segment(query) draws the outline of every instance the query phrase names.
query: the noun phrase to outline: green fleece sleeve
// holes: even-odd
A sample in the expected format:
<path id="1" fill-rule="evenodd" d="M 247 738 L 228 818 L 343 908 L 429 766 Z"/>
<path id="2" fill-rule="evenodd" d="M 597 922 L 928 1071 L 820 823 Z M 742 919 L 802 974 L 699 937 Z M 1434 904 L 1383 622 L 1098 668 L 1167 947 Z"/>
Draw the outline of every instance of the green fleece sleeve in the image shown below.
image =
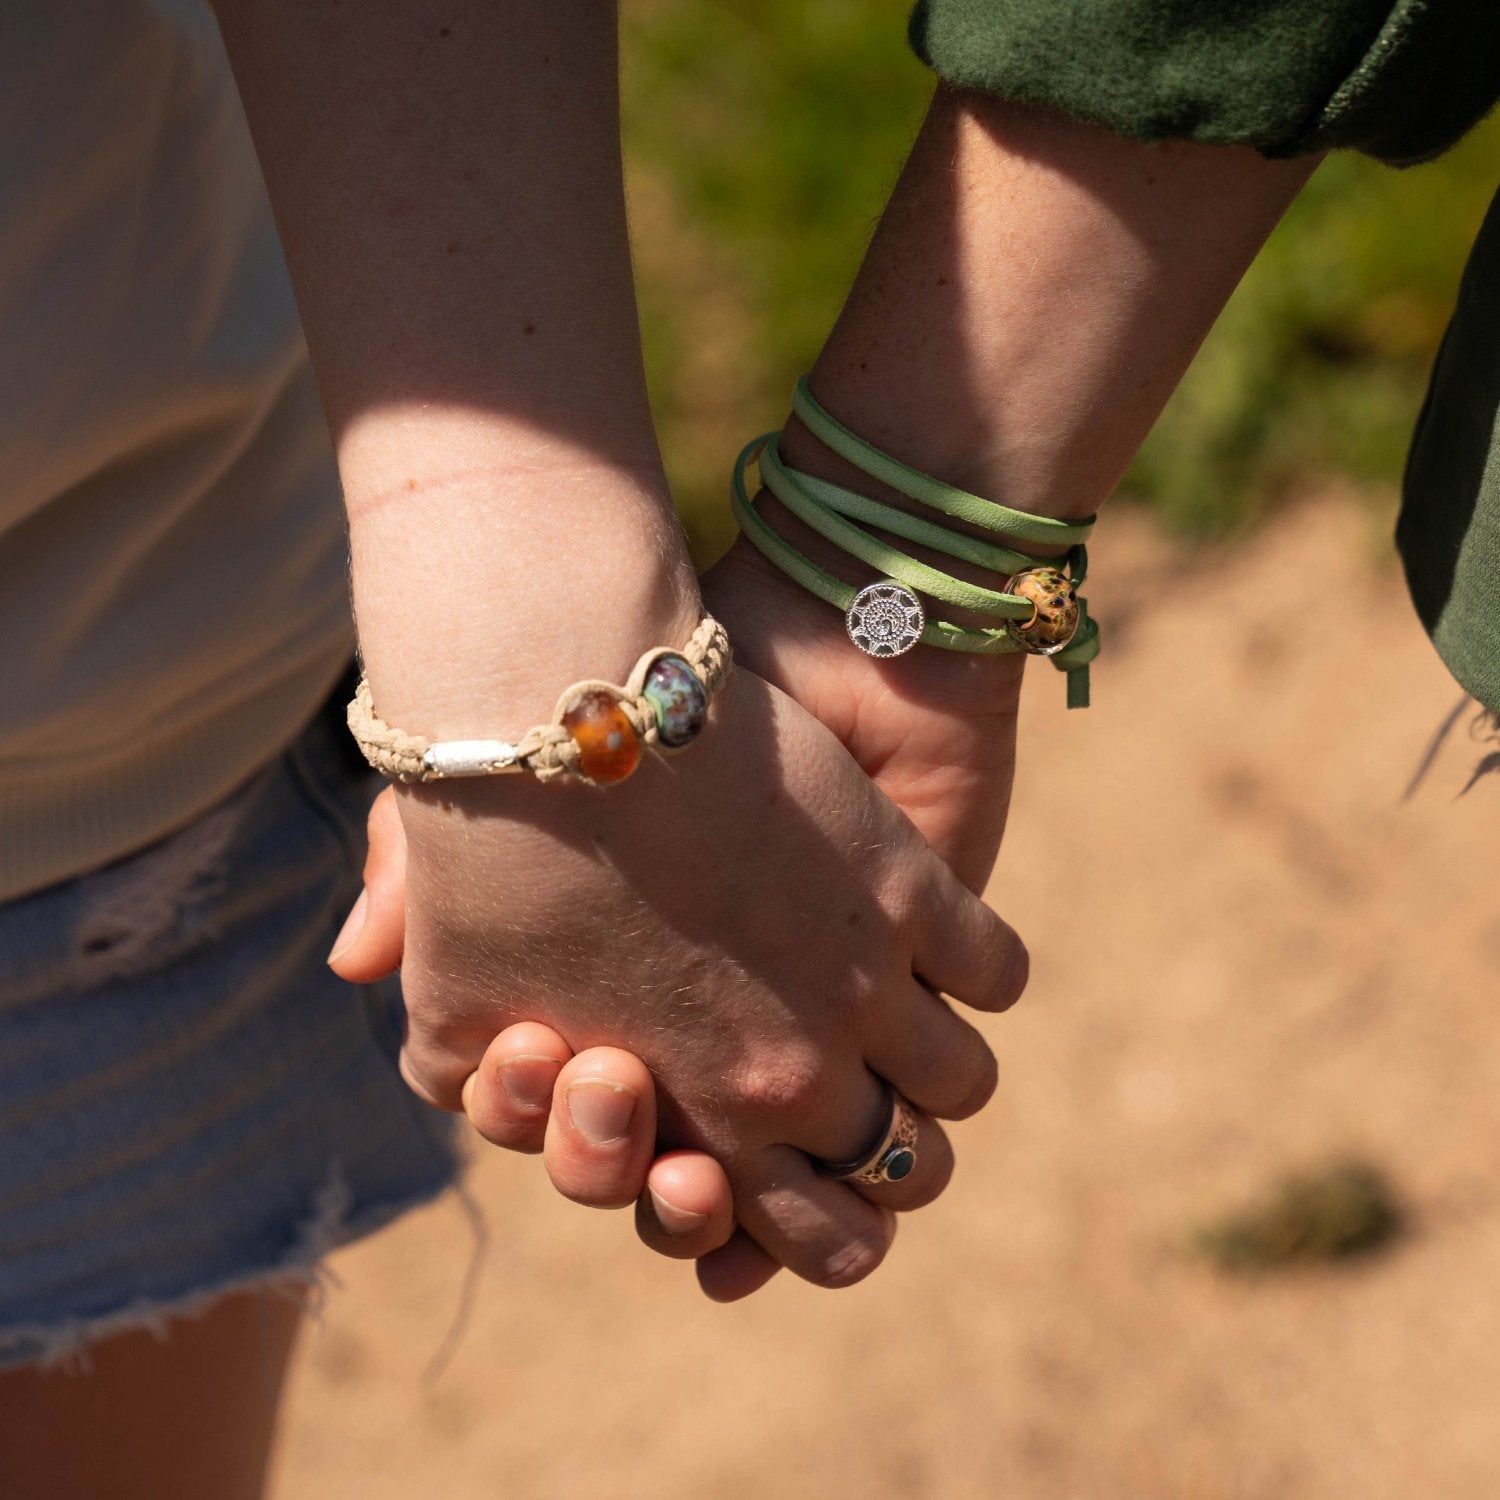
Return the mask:
<path id="1" fill-rule="evenodd" d="M 1500 95 L 1500 0 L 1107 0 L 919 0 L 911 19 L 910 36 L 918 55 L 950 83 L 1047 107 L 1142 140 L 1185 138 L 1208 144 L 1247 144 L 1271 156 L 1291 156 L 1337 147 L 1357 149 L 1393 164 L 1410 164 L 1439 154 L 1485 116 Z"/>
<path id="2" fill-rule="evenodd" d="M 1500 201 L 1496 198 L 1469 260 L 1453 319 L 1444 340 L 1410 452 L 1397 535 L 1413 600 L 1439 651 L 1462 686 L 1489 709 L 1500 715 L 1500 295 Z"/>

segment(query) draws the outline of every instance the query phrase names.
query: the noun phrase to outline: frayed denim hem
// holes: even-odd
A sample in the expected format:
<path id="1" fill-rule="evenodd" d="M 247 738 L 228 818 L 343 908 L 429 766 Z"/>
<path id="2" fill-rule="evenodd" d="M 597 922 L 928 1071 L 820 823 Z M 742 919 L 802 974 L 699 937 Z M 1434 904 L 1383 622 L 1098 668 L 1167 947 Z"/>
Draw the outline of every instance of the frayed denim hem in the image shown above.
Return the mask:
<path id="1" fill-rule="evenodd" d="M 353 1193 L 337 1167 L 313 1197 L 308 1216 L 298 1227 L 292 1243 L 275 1264 L 248 1269 L 172 1296 L 136 1299 L 114 1310 L 79 1315 L 60 1322 L 0 1328 L 0 1372 L 25 1367 L 83 1375 L 92 1369 L 91 1349 L 99 1343 L 122 1333 L 144 1331 L 165 1342 L 173 1321 L 201 1316 L 227 1296 L 250 1291 L 286 1297 L 317 1319 L 325 1306 L 329 1289 L 339 1283 L 323 1261 L 333 1251 L 378 1231 L 408 1210 L 435 1200 L 453 1186 L 475 1234 L 474 1255 L 453 1326 L 444 1338 L 424 1378 L 435 1378 L 452 1354 L 462 1330 L 484 1244 L 484 1228 L 473 1199 L 462 1186 L 444 1180 L 396 1200 L 367 1205 L 356 1212 Z"/>

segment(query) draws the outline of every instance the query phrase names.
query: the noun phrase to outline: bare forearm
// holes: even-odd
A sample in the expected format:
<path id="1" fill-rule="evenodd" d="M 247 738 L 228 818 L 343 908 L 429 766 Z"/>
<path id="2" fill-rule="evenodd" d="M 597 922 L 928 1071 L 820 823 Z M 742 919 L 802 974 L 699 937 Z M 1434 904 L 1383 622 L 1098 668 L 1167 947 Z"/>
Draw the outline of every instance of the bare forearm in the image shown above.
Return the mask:
<path id="1" fill-rule="evenodd" d="M 571 676 L 622 674 L 634 654 L 694 612 L 694 583 L 663 483 L 642 377 L 619 159 L 614 5 L 598 0 L 436 0 L 374 0 L 343 6 L 296 0 L 222 0 L 217 9 L 273 198 L 340 464 L 350 515 L 362 644 L 382 709 L 429 733 L 478 732 L 478 710 L 545 714 L 556 687 Z"/>
<path id="2" fill-rule="evenodd" d="M 1025 510 L 1068 517 L 1087 515 L 1107 498 L 1255 253 L 1314 167 L 1312 159 L 1270 162 L 1251 150 L 1176 143 L 1141 145 L 1095 127 L 988 97 L 940 89 L 840 318 L 815 368 L 814 388 L 854 430 L 939 477 Z M 798 456 L 825 467 L 803 437 Z"/>
<path id="3" fill-rule="evenodd" d="M 887 451 L 942 480 L 1029 512 L 1072 518 L 1091 514 L 1107 498 L 1255 251 L 1311 170 L 1311 162 L 1271 163 L 1248 151 L 1179 145 L 1143 146 L 1092 127 L 991 99 L 940 90 L 835 329 L 813 370 L 812 388 L 834 415 Z M 850 649 L 834 612 L 804 597 L 752 547 L 737 546 L 711 584 L 720 610 L 752 645 L 742 656 L 827 721 L 972 890 L 982 889 L 997 855 L 1009 803 L 1017 704 L 1025 657 L 919 649 L 894 660 L 869 661 Z M 793 464 L 895 504 L 915 507 L 845 464 L 792 421 L 782 447 Z M 764 496 L 759 503 L 787 539 L 856 586 L 872 574 Z M 994 587 L 995 577 L 949 557 L 900 544 L 943 569 Z M 993 619 L 944 607 L 942 618 L 992 627 Z M 742 601 L 738 616 L 718 602 L 722 594 Z"/>

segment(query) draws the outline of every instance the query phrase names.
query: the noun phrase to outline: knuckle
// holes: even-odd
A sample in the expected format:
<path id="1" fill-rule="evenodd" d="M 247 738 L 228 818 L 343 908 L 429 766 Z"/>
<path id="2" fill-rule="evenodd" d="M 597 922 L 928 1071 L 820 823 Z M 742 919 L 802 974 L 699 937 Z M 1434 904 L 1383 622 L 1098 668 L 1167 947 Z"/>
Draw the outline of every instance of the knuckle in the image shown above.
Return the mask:
<path id="1" fill-rule="evenodd" d="M 827 1011 L 845 1031 L 858 1035 L 867 1027 L 869 1014 L 889 1006 L 899 977 L 903 977 L 909 966 L 907 960 L 898 957 L 898 949 L 881 947 L 871 949 L 869 965 L 842 975 L 835 991 L 827 996 Z"/>
<path id="2" fill-rule="evenodd" d="M 826 1094 L 822 1060 L 810 1049 L 784 1049 L 747 1064 L 738 1079 L 737 1093 L 742 1105 L 752 1113 L 796 1120 L 805 1119 L 815 1111 Z"/>
<path id="3" fill-rule="evenodd" d="M 863 1280 L 876 1270 L 884 1259 L 887 1247 L 884 1243 L 876 1243 L 866 1239 L 854 1239 L 834 1249 L 812 1264 L 805 1276 L 811 1283 L 825 1289 L 834 1290 L 852 1286 Z"/>
<path id="4" fill-rule="evenodd" d="M 903 862 L 885 881 L 881 891 L 881 908 L 894 931 L 909 936 L 922 928 L 930 903 L 930 898 L 923 884 L 914 878 L 909 865 Z"/>
<path id="5" fill-rule="evenodd" d="M 942 1117 L 957 1120 L 966 1119 L 976 1114 L 989 1103 L 997 1089 L 999 1080 L 998 1063 L 992 1051 L 985 1044 L 968 1077 L 959 1086 L 959 1091 L 942 1112 Z"/>
<path id="6" fill-rule="evenodd" d="M 985 942 L 982 962 L 986 978 L 976 1002 L 980 1009 L 997 1012 L 1010 1008 L 1020 998 L 1029 980 L 1029 954 L 1020 939 L 997 918 Z"/>

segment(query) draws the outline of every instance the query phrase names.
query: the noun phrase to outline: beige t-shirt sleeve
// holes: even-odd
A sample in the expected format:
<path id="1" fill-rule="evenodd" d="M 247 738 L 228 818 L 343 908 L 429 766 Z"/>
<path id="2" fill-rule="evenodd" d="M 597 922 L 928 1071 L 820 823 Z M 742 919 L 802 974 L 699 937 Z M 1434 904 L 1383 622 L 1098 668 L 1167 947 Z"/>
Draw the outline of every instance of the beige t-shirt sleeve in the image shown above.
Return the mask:
<path id="1" fill-rule="evenodd" d="M 213 16 L 196 0 L 61 0 L 56 4 L 9 7 L 0 59 L 0 691 L 0 899 L 36 889 L 144 846 L 213 805 L 295 737 L 352 654 L 345 537 L 335 469 L 269 207 Z"/>

